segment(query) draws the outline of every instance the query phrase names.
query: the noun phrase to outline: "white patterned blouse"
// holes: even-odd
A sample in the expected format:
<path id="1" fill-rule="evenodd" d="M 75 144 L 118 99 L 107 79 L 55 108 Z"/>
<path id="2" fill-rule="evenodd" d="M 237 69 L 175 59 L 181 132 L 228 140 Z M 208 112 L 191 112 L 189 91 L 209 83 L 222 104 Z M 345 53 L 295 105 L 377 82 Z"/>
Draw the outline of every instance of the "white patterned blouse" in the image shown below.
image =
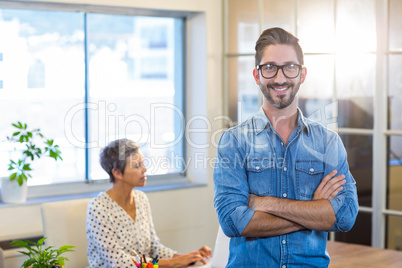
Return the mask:
<path id="1" fill-rule="evenodd" d="M 110 197 L 107 193 L 103 192 L 89 202 L 87 213 L 87 220 L 86 229 L 88 246 L 87 250 L 88 260 L 91 267 L 116 267 L 120 268 L 129 267 L 136 267 L 133 262 L 130 252 L 133 248 L 140 256 L 154 257 L 159 254 L 159 258 L 172 258 L 176 252 L 160 243 L 160 241 L 155 231 L 148 199 L 145 193 L 137 190 L 133 190 L 136 208 L 136 219 L 135 221 L 114 201 Z"/>

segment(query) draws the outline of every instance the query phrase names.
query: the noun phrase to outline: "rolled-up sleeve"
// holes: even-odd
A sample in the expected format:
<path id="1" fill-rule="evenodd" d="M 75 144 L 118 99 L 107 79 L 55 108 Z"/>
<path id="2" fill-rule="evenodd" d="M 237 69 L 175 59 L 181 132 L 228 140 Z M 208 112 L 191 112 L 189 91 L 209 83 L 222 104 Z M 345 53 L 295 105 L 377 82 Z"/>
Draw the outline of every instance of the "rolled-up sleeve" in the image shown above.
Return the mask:
<path id="1" fill-rule="evenodd" d="M 246 154 L 244 150 L 236 138 L 232 133 L 227 131 L 222 136 L 219 143 L 217 155 L 217 159 L 215 163 L 213 179 L 214 179 L 214 206 L 218 216 L 219 222 L 224 233 L 230 237 L 236 237 L 240 236 L 256 211 L 248 208 L 249 189 L 244 161 Z"/>
<path id="2" fill-rule="evenodd" d="M 336 174 L 344 174 L 346 182 L 343 186 L 344 189 L 340 191 L 336 197 L 329 200 L 335 213 L 336 220 L 330 231 L 338 231 L 347 232 L 353 227 L 358 213 L 358 201 L 356 183 L 349 169 L 349 166 L 347 162 L 347 155 L 343 144 L 339 136 L 335 135 L 327 148 L 331 151 L 327 151 L 325 162 L 329 165 L 330 169 L 328 169 L 329 172 L 335 169 L 339 172 Z"/>

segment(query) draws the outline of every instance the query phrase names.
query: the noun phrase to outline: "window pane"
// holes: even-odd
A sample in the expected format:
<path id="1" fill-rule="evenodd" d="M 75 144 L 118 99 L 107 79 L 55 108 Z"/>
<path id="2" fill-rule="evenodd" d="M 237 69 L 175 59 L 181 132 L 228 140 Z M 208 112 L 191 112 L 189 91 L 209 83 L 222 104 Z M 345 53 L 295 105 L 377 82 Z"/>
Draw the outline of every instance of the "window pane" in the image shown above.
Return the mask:
<path id="1" fill-rule="evenodd" d="M 237 57 L 229 58 L 228 62 L 229 66 L 229 117 L 234 121 L 240 123 L 256 113 L 260 106 L 259 100 L 260 90 L 255 81 L 252 74 L 254 67 L 254 57 L 250 57 Z"/>
<path id="2" fill-rule="evenodd" d="M 299 0 L 299 19 L 298 36 L 300 40 L 300 43 L 305 53 L 312 52 L 333 52 L 335 43 L 334 10 L 334 0 Z"/>
<path id="3" fill-rule="evenodd" d="M 80 138 L 84 136 L 84 120 L 74 118 L 73 113 L 84 101 L 85 85 L 83 14 L 78 12 L 57 12 L 2 9 L 0 13 L 0 52 L 2 60 L 0 62 L 2 87 L 0 91 L 0 114 L 5 116 L 0 116 L 0 141 L 12 133 L 11 123 L 18 121 L 26 122 L 29 128 L 40 128 L 44 135 L 59 144 L 64 161 L 55 162 L 49 158 L 42 158 L 33 164 L 32 179 L 28 180 L 28 185 L 36 185 L 71 181 L 84 179 L 84 151 L 75 147 L 72 143 L 73 138 Z M 0 151 L 2 165 L 9 162 L 10 152 Z M 1 145 L 0 150 L 4 150 L 5 146 Z"/>
<path id="4" fill-rule="evenodd" d="M 99 149 L 117 138 L 128 138 L 138 142 L 146 159 L 146 163 L 149 175 L 179 172 L 183 170 L 182 134 L 183 130 L 182 97 L 182 88 L 180 83 L 176 83 L 176 77 L 182 77 L 182 68 L 181 64 L 182 52 L 182 20 L 170 18 L 143 17 L 97 14 L 88 14 L 89 53 L 89 84 L 90 106 L 90 137 L 91 151 L 90 155 L 91 167 L 90 178 L 95 179 L 103 179 L 108 176 L 99 165 Z"/>
<path id="5" fill-rule="evenodd" d="M 280 27 L 292 33 L 295 33 L 295 13 L 296 15 L 295 8 L 295 0 L 263 0 L 263 30 L 267 28 L 276 27 Z"/>
<path id="6" fill-rule="evenodd" d="M 389 102 L 389 125 L 390 129 L 397 130 L 402 130 L 402 70 L 402 55 L 389 55 L 389 90 L 388 94 Z"/>
<path id="7" fill-rule="evenodd" d="M 298 95 L 307 98 L 313 98 L 334 99 L 334 57 L 331 55 L 305 55 L 304 59 L 307 70 L 307 76 L 305 82 L 301 86 Z"/>
<path id="8" fill-rule="evenodd" d="M 367 55 L 349 55 L 341 54 L 337 56 L 336 63 L 336 93 L 339 104 L 339 114 L 338 121 L 339 127 L 362 128 L 373 129 L 373 97 L 375 82 L 375 55 L 365 54 Z"/>
<path id="9" fill-rule="evenodd" d="M 388 207 L 389 209 L 402 211 L 402 136 L 390 136 L 388 144 Z"/>
<path id="10" fill-rule="evenodd" d="M 402 1 L 398 0 L 390 0 L 389 3 L 389 21 L 390 25 L 389 26 L 389 37 L 390 39 L 389 44 L 390 48 L 388 49 L 395 51 L 395 50 L 402 51 L 402 37 L 401 33 L 402 25 L 402 18 L 401 14 L 402 10 Z"/>
<path id="11" fill-rule="evenodd" d="M 398 250 L 402 251 L 402 217 L 392 216 L 387 216 L 387 234 L 386 238 L 387 238 L 386 248 L 391 249 Z"/>
<path id="12" fill-rule="evenodd" d="M 376 51 L 376 25 L 375 0 L 337 0 L 336 21 L 336 47 L 338 52 L 347 52 Z"/>
<path id="13" fill-rule="evenodd" d="M 331 55 L 305 55 L 305 65 L 307 69 L 307 77 L 305 81 L 301 86 L 298 94 L 299 96 L 299 106 L 305 116 L 314 121 L 319 122 L 324 125 L 331 128 L 337 128 L 337 101 L 334 100 L 334 57 Z"/>
<path id="14" fill-rule="evenodd" d="M 254 53 L 255 42 L 258 38 L 260 34 L 259 24 L 258 9 L 258 0 L 250 0 L 246 1 L 242 0 L 229 0 L 228 15 L 228 30 L 229 28 L 228 37 L 229 40 L 228 45 L 228 51 L 231 53 Z"/>
<path id="15" fill-rule="evenodd" d="M 359 212 L 354 225 L 352 229 L 348 232 L 336 232 L 335 235 L 335 240 L 337 241 L 351 243 L 366 245 L 372 246 L 371 245 L 371 237 L 372 217 L 371 213 Z"/>
<path id="16" fill-rule="evenodd" d="M 372 152 L 373 148 L 373 143 L 372 136 L 354 135 L 340 135 L 346 149 L 347 153 L 347 158 L 349 166 L 350 171 L 356 181 L 357 191 L 359 199 L 359 205 L 361 206 L 372 207 L 372 186 L 373 176 L 372 172 L 373 166 L 373 156 Z"/>

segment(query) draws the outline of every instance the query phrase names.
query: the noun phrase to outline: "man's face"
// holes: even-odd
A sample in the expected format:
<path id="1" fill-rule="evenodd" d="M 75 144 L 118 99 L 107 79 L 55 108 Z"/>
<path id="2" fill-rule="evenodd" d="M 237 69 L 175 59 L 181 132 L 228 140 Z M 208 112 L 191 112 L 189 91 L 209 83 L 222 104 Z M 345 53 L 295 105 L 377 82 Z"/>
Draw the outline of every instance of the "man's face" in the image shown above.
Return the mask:
<path id="1" fill-rule="evenodd" d="M 261 76 L 260 71 L 255 68 L 253 72 L 254 78 L 264 96 L 265 100 L 274 107 L 278 109 L 282 109 L 287 107 L 292 104 L 299 89 L 300 85 L 304 82 L 306 75 L 306 70 L 304 66 L 299 75 L 295 78 L 290 79 L 284 75 L 282 70 L 278 70 L 278 73 L 274 77 L 267 79 Z M 296 64 L 300 64 L 297 59 L 296 52 L 292 46 L 279 44 L 277 45 L 271 45 L 265 48 L 260 64 L 266 64 L 268 63 L 278 65 L 283 65 L 292 63 Z"/>

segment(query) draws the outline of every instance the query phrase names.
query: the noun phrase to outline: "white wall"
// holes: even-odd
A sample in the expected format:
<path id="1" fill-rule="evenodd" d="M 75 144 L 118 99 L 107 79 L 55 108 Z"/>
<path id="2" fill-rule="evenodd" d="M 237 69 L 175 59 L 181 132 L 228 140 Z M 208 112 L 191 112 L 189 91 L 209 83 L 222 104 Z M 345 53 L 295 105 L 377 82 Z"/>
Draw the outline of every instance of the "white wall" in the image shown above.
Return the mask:
<path id="1" fill-rule="evenodd" d="M 215 116 L 222 115 L 222 31 L 222 1 L 216 0 L 77 0 L 64 1 L 55 0 L 42 2 L 50 2 L 80 4 L 89 4 L 158 9 L 190 11 L 196 12 L 188 21 L 188 73 L 187 110 L 190 117 L 201 116 L 209 122 L 196 121 L 194 127 L 201 124 L 208 125 L 207 131 L 203 133 L 192 133 L 191 140 L 196 140 L 205 145 L 198 149 L 188 145 L 188 156 L 195 158 L 196 154 L 205 161 L 205 166 L 199 164 L 190 166 L 188 177 L 195 182 L 207 181 L 207 186 L 199 187 L 152 192 L 148 193 L 151 204 L 155 226 L 162 243 L 181 252 L 187 252 L 206 244 L 213 248 L 218 227 L 216 216 L 213 206 L 213 197 L 212 166 L 216 151 L 216 144 L 222 125 L 222 121 L 214 120 Z M 30 205 L 11 207 L 0 206 L 0 240 L 14 239 L 42 234 L 42 226 L 40 214 L 40 204 Z M 4 267 L 16 267 L 10 263 Z"/>

